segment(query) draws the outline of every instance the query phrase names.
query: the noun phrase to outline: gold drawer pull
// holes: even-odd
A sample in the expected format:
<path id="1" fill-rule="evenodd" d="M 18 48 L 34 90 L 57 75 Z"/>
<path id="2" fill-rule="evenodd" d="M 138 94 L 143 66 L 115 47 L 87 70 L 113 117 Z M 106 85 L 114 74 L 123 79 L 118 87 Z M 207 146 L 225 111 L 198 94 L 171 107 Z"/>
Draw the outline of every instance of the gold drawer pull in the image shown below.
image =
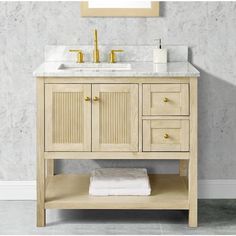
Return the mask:
<path id="1" fill-rule="evenodd" d="M 87 96 L 83 99 L 86 101 L 90 101 L 90 97 Z"/>
<path id="2" fill-rule="evenodd" d="M 166 133 L 164 136 L 165 139 L 168 139 L 169 137 L 170 136 Z"/>
<path id="3" fill-rule="evenodd" d="M 164 102 L 168 102 L 169 100 L 166 96 L 163 100 Z"/>
<path id="4" fill-rule="evenodd" d="M 99 99 L 96 95 L 93 99 L 93 101 L 98 101 Z"/>

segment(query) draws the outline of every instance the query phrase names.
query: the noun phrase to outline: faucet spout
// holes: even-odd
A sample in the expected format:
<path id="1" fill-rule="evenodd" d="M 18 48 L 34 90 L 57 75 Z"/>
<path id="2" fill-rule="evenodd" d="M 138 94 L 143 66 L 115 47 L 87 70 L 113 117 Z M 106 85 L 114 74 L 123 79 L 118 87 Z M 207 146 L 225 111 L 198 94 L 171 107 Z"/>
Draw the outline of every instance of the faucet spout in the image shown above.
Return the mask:
<path id="1" fill-rule="evenodd" d="M 98 38 L 97 31 L 95 28 L 94 33 L 94 44 L 93 57 L 93 61 L 94 63 L 98 63 L 100 62 L 99 59 L 99 55 L 98 42 Z"/>

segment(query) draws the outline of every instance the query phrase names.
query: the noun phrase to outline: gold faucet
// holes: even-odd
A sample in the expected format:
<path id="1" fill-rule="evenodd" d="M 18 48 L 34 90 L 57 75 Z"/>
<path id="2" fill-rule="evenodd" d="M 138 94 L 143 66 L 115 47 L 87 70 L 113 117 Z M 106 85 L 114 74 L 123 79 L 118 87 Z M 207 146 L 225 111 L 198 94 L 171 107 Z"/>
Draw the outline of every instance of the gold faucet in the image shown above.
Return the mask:
<path id="1" fill-rule="evenodd" d="M 95 28 L 94 33 L 94 43 L 93 58 L 93 62 L 96 63 L 100 63 L 99 56 L 98 41 L 97 31 Z"/>
<path id="2" fill-rule="evenodd" d="M 84 59 L 83 52 L 80 50 L 69 50 L 69 52 L 76 52 L 77 54 L 77 59 L 76 63 L 83 63 L 84 61 L 83 57 Z"/>
<path id="3" fill-rule="evenodd" d="M 114 53 L 118 52 L 122 52 L 125 50 L 111 50 L 109 54 L 109 62 L 112 63 L 116 63 L 116 54 Z"/>

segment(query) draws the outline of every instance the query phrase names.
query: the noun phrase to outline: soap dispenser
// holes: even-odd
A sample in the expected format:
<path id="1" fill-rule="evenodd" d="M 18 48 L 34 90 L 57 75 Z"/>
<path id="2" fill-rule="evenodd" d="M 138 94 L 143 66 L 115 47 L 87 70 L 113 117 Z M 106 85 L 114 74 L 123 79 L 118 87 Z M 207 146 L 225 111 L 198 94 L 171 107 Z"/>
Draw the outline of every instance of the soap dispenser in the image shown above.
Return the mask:
<path id="1" fill-rule="evenodd" d="M 156 39 L 153 41 L 158 41 L 159 46 L 158 44 L 156 47 L 153 51 L 153 62 L 156 63 L 167 63 L 167 49 L 163 49 L 161 43 L 161 39 Z"/>

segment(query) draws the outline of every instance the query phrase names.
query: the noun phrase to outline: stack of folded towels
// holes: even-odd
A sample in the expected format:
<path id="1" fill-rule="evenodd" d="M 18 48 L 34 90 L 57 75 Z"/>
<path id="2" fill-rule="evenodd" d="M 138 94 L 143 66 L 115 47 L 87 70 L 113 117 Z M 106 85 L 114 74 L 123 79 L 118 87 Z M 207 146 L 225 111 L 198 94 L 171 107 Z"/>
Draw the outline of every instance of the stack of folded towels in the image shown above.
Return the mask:
<path id="1" fill-rule="evenodd" d="M 101 168 L 93 171 L 92 172 L 90 179 L 89 194 L 92 195 L 98 196 L 121 195 L 150 195 L 151 191 L 147 170 L 143 168 Z"/>

